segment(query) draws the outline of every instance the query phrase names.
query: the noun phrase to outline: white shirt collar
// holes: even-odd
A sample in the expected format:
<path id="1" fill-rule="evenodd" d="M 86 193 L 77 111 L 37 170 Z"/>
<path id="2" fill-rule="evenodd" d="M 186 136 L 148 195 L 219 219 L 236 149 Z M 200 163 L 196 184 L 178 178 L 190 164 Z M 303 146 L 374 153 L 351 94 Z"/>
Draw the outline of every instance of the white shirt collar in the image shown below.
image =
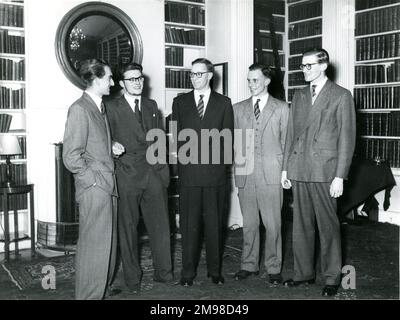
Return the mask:
<path id="1" fill-rule="evenodd" d="M 260 96 L 253 96 L 252 98 L 253 108 L 256 103 L 258 99 L 260 99 L 259 104 L 259 108 L 261 113 L 262 112 L 267 103 L 269 96 L 268 92 L 267 94 Z"/>
<path id="2" fill-rule="evenodd" d="M 329 79 L 325 76 L 321 77 L 322 78 L 317 79 L 310 83 L 310 88 L 313 84 L 314 85 L 316 86 L 315 90 L 316 94 L 314 97 L 314 101 L 318 95 L 321 90 L 327 81 Z"/>
<path id="3" fill-rule="evenodd" d="M 86 92 L 95 103 L 99 111 L 101 112 L 101 108 L 102 98 L 90 92 L 85 90 L 85 94 Z"/>
<path id="4" fill-rule="evenodd" d="M 139 110 L 141 110 L 141 96 L 133 96 L 125 93 L 124 96 L 128 103 L 134 112 L 135 106 L 135 100 L 138 99 L 139 101 Z"/>

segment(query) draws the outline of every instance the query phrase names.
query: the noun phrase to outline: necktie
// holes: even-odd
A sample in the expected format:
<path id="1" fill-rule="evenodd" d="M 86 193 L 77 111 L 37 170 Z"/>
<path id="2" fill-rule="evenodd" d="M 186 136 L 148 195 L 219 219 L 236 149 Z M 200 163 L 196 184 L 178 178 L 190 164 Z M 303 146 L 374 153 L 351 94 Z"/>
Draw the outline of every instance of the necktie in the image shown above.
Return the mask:
<path id="1" fill-rule="evenodd" d="M 316 88 L 317 86 L 316 85 L 312 85 L 311 88 L 311 93 L 313 99 L 316 95 Z"/>
<path id="2" fill-rule="evenodd" d="M 102 115 L 106 114 L 105 113 L 105 106 L 103 102 L 101 102 L 100 109 Z"/>
<path id="3" fill-rule="evenodd" d="M 257 99 L 256 104 L 254 106 L 254 114 L 257 121 L 260 115 L 259 103 L 260 99 Z"/>
<path id="4" fill-rule="evenodd" d="M 200 119 L 203 119 L 204 106 L 204 102 L 203 99 L 204 95 L 200 95 L 200 97 L 197 108 L 198 109 L 198 113 L 200 117 Z"/>

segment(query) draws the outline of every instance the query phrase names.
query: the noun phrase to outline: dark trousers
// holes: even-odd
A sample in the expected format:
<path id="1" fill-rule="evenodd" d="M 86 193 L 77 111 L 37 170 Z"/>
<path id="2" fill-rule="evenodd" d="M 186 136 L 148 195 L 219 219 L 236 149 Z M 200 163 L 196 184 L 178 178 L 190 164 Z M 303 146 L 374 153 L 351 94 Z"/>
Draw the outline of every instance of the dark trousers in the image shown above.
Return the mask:
<path id="1" fill-rule="evenodd" d="M 204 231 L 204 235 L 206 250 L 206 257 L 208 273 L 212 276 L 219 276 L 221 272 L 222 246 L 222 222 L 225 198 L 225 185 L 211 187 L 195 187 L 181 186 L 180 191 L 180 228 L 182 236 L 182 267 L 181 276 L 188 279 L 193 279 L 196 274 L 202 242 L 200 244 L 201 232 Z"/>
<path id="2" fill-rule="evenodd" d="M 336 199 L 331 197 L 329 191 L 330 187 L 330 183 L 317 183 L 292 181 L 293 193 L 293 244 L 294 266 L 294 280 L 297 281 L 309 280 L 315 277 L 314 262 L 315 240 L 316 225 L 317 223 L 319 233 L 321 254 L 321 271 L 327 285 L 336 285 L 340 284 L 342 263 L 341 250 L 340 224 L 337 215 L 337 208 Z"/>
<path id="3" fill-rule="evenodd" d="M 140 216 L 139 208 L 141 209 L 144 223 L 148 232 L 154 267 L 154 278 L 162 280 L 172 280 L 172 270 L 170 240 L 170 232 L 167 202 L 167 191 L 157 173 L 151 170 L 149 173 L 147 187 L 144 189 L 134 188 L 135 181 L 131 181 L 129 186 L 123 184 L 123 177 L 116 176 L 120 181 L 118 185 L 119 189 L 118 223 L 121 258 L 126 285 L 132 289 L 140 283 L 142 274 L 139 262 L 138 233 L 137 228 Z"/>

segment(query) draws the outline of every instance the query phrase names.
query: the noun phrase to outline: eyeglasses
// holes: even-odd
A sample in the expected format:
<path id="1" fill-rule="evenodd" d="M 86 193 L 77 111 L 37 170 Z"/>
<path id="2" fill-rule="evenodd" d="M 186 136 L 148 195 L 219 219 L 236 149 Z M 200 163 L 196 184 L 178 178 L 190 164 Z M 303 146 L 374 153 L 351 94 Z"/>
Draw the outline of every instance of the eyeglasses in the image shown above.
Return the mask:
<path id="1" fill-rule="evenodd" d="M 190 72 L 190 77 L 193 78 L 196 76 L 198 78 L 200 78 L 204 75 L 202 74 L 208 73 L 208 71 L 206 72 L 195 72 L 197 73 Z"/>
<path id="2" fill-rule="evenodd" d="M 135 83 L 140 82 L 144 80 L 144 77 L 142 76 L 138 77 L 134 77 L 125 79 L 122 80 L 126 81 L 133 82 Z"/>
<path id="3" fill-rule="evenodd" d="M 318 63 L 312 63 L 310 64 L 302 64 L 298 67 L 302 70 L 304 70 L 305 67 L 307 70 L 311 70 L 312 66 L 313 65 L 320 64 Z"/>

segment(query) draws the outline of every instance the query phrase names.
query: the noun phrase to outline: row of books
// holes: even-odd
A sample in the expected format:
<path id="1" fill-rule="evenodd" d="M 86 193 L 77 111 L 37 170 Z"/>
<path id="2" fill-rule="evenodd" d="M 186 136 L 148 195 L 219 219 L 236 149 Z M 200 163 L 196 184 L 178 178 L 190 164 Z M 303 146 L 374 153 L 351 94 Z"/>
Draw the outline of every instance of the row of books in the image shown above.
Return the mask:
<path id="1" fill-rule="evenodd" d="M 312 1 L 304 3 L 293 5 L 289 7 L 289 22 L 290 22 L 307 19 L 319 16 L 323 15 L 322 14 L 322 0 L 314 0 L 316 1 Z"/>
<path id="2" fill-rule="evenodd" d="M 204 30 L 199 29 L 191 30 L 187 30 L 179 28 L 167 27 L 165 29 L 165 41 L 168 43 L 182 44 L 197 45 L 204 46 L 205 42 L 205 34 Z"/>
<path id="3" fill-rule="evenodd" d="M 183 66 L 184 50 L 182 47 L 166 47 L 165 50 L 165 61 L 166 65 L 179 66 Z"/>
<path id="4" fill-rule="evenodd" d="M 25 52 L 25 39 L 23 36 L 19 36 L 9 35 L 9 34 L 8 30 L 2 29 L 0 31 L 0 53 L 24 54 Z"/>
<path id="5" fill-rule="evenodd" d="M 5 133 L 9 131 L 10 125 L 11 125 L 12 115 L 7 114 L 3 113 L 0 113 L 0 131 L 1 133 Z"/>
<path id="6" fill-rule="evenodd" d="M 17 185 L 27 185 L 27 171 L 26 164 L 12 164 L 11 167 L 12 168 L 11 173 L 12 181 Z M 27 209 L 27 194 L 16 195 L 16 196 L 9 200 L 9 207 L 8 205 L 9 210 L 23 210 Z M 6 165 L 2 164 L 0 167 L 0 182 L 4 182 L 7 178 L 6 171 Z M 3 197 L 0 197 L 0 208 L 4 208 Z"/>
<path id="7" fill-rule="evenodd" d="M 358 113 L 357 118 L 359 133 L 360 135 L 375 136 L 400 136 L 400 112 L 392 112 L 388 113 Z"/>
<path id="8" fill-rule="evenodd" d="M 316 37 L 318 38 L 313 38 L 296 41 L 290 43 L 290 53 L 291 55 L 304 53 L 304 52 L 313 48 L 317 48 L 322 47 L 322 37 Z"/>
<path id="9" fill-rule="evenodd" d="M 193 2 L 200 3 L 204 3 L 204 0 L 182 0 L 185 1 Z"/>
<path id="10" fill-rule="evenodd" d="M 276 32 L 285 32 L 285 19 L 286 18 L 273 16 L 272 19 L 272 21 L 275 33 Z M 271 25 L 271 20 L 267 17 L 262 18 L 264 19 L 259 19 L 258 22 L 259 26 L 259 30 L 271 31 L 270 30 L 271 28 L 270 23 Z"/>
<path id="11" fill-rule="evenodd" d="M 262 52 L 260 58 L 259 62 L 258 60 L 257 62 L 261 63 L 267 66 L 276 67 L 275 61 L 275 57 L 273 53 L 271 52 Z M 279 55 L 279 57 L 280 67 L 283 68 L 285 67 L 285 56 L 283 55 Z"/>
<path id="12" fill-rule="evenodd" d="M 362 156 L 368 159 L 373 159 L 378 156 L 382 159 L 389 161 L 391 167 L 400 168 L 400 140 L 378 139 L 362 139 L 359 143 L 357 147 L 357 153 Z"/>
<path id="13" fill-rule="evenodd" d="M 399 0 L 356 0 L 356 4 L 355 7 L 356 11 L 361 10 L 383 6 L 392 4 L 399 3 Z"/>
<path id="14" fill-rule="evenodd" d="M 169 3 L 168 1 L 165 5 L 165 21 L 170 22 L 183 23 L 196 25 L 200 25 L 205 26 L 205 13 L 204 8 L 198 6 L 192 5 L 184 5 L 176 3 Z"/>
<path id="15" fill-rule="evenodd" d="M 355 67 L 355 84 L 363 84 L 393 82 L 400 82 L 400 60 L 396 60 L 387 67 L 381 64 L 375 65 L 360 65 Z"/>
<path id="16" fill-rule="evenodd" d="M 355 88 L 354 93 L 354 98 L 357 109 L 387 109 L 400 108 L 400 86 L 392 87 L 377 87 L 359 88 Z"/>
<path id="17" fill-rule="evenodd" d="M 263 49 L 273 49 L 275 46 L 277 50 L 283 50 L 283 42 L 282 35 L 280 34 L 275 34 L 276 44 L 276 46 L 273 45 L 272 41 L 273 41 L 271 36 L 264 36 L 264 35 L 259 37 L 260 44 Z"/>
<path id="18" fill-rule="evenodd" d="M 188 70 L 177 70 L 167 69 L 166 72 L 166 87 L 169 88 L 188 88 L 188 89 L 192 88 L 192 85 L 190 77 L 190 71 Z"/>
<path id="19" fill-rule="evenodd" d="M 24 109 L 25 107 L 25 88 L 22 88 L 15 90 L 11 88 L 0 86 L 0 109 Z"/>
<path id="20" fill-rule="evenodd" d="M 24 25 L 24 8 L 21 6 L 17 6 L 9 4 L 1 3 L 0 1 L 0 25 L 5 26 L 19 27 L 23 27 Z"/>
<path id="21" fill-rule="evenodd" d="M 21 81 L 25 79 L 25 61 L 23 60 L 16 62 L 10 59 L 2 58 L 0 58 L 0 80 L 10 80 Z"/>
<path id="22" fill-rule="evenodd" d="M 397 57 L 400 57 L 400 33 L 394 33 L 390 34 L 377 36 L 358 39 L 356 42 L 356 57 L 358 61 L 363 60 L 368 60 Z"/>
<path id="23" fill-rule="evenodd" d="M 314 20 L 300 23 L 292 24 L 290 24 L 288 28 L 289 34 L 288 33 L 289 39 L 293 39 L 322 34 L 322 19 L 317 19 L 319 20 Z"/>
<path id="24" fill-rule="evenodd" d="M 289 74 L 288 83 L 289 86 L 293 86 L 306 85 L 306 84 L 303 73 L 301 72 L 297 72 L 295 73 L 291 73 Z"/>
<path id="25" fill-rule="evenodd" d="M 356 27 L 355 34 L 360 35 L 371 34 L 396 30 L 400 30 L 400 4 L 399 6 L 380 9 L 373 11 L 369 11 L 360 13 L 356 15 Z"/>
<path id="26" fill-rule="evenodd" d="M 302 56 L 298 56 L 294 57 L 290 57 L 289 60 L 289 70 L 292 71 L 296 70 L 300 70 L 300 66 L 302 62 Z"/>
<path id="27" fill-rule="evenodd" d="M 10 156 L 10 159 L 15 159 L 19 160 L 22 159 L 26 159 L 26 137 L 24 136 L 17 136 L 21 150 L 22 153 L 18 155 L 14 155 Z M 0 160 L 5 160 L 6 158 L 6 156 L 2 155 L 0 156 Z"/>

